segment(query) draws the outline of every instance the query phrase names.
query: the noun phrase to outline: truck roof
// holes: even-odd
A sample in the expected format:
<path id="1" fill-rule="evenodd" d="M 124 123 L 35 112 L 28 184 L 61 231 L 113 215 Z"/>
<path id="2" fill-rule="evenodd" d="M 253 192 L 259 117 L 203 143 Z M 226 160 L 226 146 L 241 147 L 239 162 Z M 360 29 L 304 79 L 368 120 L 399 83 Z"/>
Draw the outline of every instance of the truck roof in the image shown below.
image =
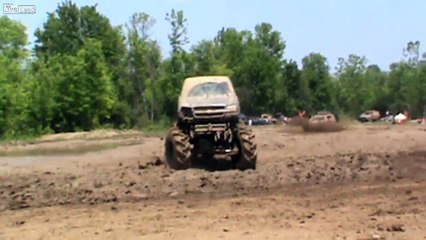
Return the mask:
<path id="1" fill-rule="evenodd" d="M 234 92 L 234 87 L 233 89 L 232 83 L 229 77 L 225 76 L 219 76 L 199 76 L 187 78 L 184 81 L 181 94 L 185 96 L 186 96 L 189 91 L 195 86 L 201 83 L 208 82 L 219 82 L 217 83 L 224 82 L 228 82 L 230 90 L 233 92 Z"/>

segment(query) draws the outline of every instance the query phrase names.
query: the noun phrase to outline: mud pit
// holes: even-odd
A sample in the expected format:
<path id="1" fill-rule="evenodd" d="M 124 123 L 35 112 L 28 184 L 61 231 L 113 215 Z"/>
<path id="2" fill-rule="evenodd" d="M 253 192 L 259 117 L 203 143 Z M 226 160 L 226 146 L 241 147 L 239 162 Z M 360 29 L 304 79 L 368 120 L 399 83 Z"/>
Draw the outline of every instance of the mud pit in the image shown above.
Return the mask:
<path id="1" fill-rule="evenodd" d="M 160 138 L 150 138 L 131 135 L 141 143 L 135 145 L 118 147 L 113 149 L 62 156 L 0 158 L 0 239 L 200 239 L 412 239 L 426 239 L 426 150 L 425 146 L 426 128 L 420 125 L 394 126 L 352 125 L 346 131 L 327 133 L 306 133 L 294 127 L 260 127 L 255 129 L 259 152 L 258 169 L 254 171 L 208 171 L 201 169 L 172 172 L 162 162 L 163 142 Z M 16 148 L 20 150 L 88 144 L 89 139 L 42 143 L 28 146 L 8 147 L 10 151 Z M 123 137 L 105 141 L 119 143 L 130 140 Z"/>

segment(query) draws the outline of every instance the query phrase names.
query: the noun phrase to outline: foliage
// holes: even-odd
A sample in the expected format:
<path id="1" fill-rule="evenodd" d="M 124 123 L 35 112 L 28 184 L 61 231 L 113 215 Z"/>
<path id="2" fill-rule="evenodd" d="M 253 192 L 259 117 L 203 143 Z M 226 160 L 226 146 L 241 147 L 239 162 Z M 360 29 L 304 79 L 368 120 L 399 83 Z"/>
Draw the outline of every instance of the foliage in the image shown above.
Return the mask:
<path id="1" fill-rule="evenodd" d="M 294 59 L 286 59 L 285 52 L 287 45 L 280 32 L 276 31 L 270 23 L 262 22 L 255 26 L 253 30 L 238 30 L 234 28 L 221 28 L 213 39 L 205 39 L 188 48 L 189 40 L 187 36 L 189 28 L 183 11 L 173 9 L 165 16 L 171 27 L 169 38 L 171 49 L 169 57 L 163 58 L 159 44 L 150 35 L 157 21 L 146 13 L 135 13 L 124 26 L 112 26 L 108 18 L 100 13 L 95 6 L 79 6 L 68 0 L 59 4 L 56 10 L 48 15 L 43 27 L 34 33 L 37 40 L 32 52 L 26 50 L 28 46 L 25 26 L 4 16 L 0 17 L 0 138 L 7 139 L 53 132 L 88 130 L 102 127 L 127 128 L 135 127 L 150 132 L 160 132 L 169 125 L 176 115 L 177 101 L 183 81 L 187 77 L 201 75 L 225 75 L 230 77 L 239 96 L 242 112 L 251 115 L 280 112 L 291 117 L 303 109 L 310 114 L 322 110 L 337 111 L 341 114 L 353 117 L 365 110 L 376 109 L 383 113 L 389 111 L 395 114 L 400 111 L 408 110 L 412 117 L 421 117 L 426 108 L 426 54 L 421 54 L 419 41 L 409 41 L 402 52 L 402 60 L 391 64 L 390 71 L 383 71 L 377 65 L 369 64 L 366 57 L 350 54 L 345 58 L 340 58 L 334 74 L 325 57 L 320 53 L 311 52 L 303 58 L 300 66 Z"/>
<path id="2" fill-rule="evenodd" d="M 130 20 L 130 24 L 126 26 L 127 30 L 127 43 L 128 47 L 127 60 L 127 64 L 129 71 L 129 79 L 133 90 L 130 96 L 129 103 L 131 110 L 132 124 L 142 127 L 147 124 L 148 117 L 151 121 L 154 121 L 154 114 L 158 112 L 158 108 L 156 105 L 156 96 L 158 85 L 158 78 L 160 74 L 161 58 L 160 48 L 157 43 L 149 38 L 149 32 L 151 28 L 155 23 L 155 19 L 144 13 L 135 13 Z"/>

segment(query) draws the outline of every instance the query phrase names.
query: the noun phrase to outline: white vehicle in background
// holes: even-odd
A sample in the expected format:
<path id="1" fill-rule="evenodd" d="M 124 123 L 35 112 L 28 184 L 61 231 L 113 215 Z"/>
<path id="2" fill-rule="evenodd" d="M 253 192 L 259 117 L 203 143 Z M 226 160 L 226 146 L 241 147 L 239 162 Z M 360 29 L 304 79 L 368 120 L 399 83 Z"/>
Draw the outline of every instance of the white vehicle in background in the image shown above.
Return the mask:
<path id="1" fill-rule="evenodd" d="M 406 117 L 403 113 L 400 113 L 394 116 L 394 123 L 401 124 L 401 123 L 405 123 L 407 119 L 407 115 Z"/>

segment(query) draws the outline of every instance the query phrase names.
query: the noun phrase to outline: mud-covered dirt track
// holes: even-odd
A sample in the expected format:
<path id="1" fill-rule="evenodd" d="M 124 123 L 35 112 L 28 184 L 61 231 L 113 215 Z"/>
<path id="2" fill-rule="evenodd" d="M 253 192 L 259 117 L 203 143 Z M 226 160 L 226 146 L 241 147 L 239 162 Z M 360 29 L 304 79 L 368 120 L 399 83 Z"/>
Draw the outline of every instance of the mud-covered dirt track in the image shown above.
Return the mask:
<path id="1" fill-rule="evenodd" d="M 257 170 L 241 172 L 236 170 L 214 171 L 195 169 L 172 172 L 162 162 L 163 140 L 158 137 L 145 137 L 140 134 L 103 138 L 50 141 L 24 146 L 1 146 L 2 152 L 25 151 L 34 153 L 32 157 L 18 156 L 4 156 L 0 158 L 0 239 L 361 239 L 426 239 L 426 127 L 422 125 L 350 125 L 346 131 L 323 133 L 305 133 L 298 128 L 279 126 L 254 128 L 259 154 Z M 113 148 L 83 153 L 76 151 L 72 154 L 51 153 L 53 149 L 86 147 L 95 144 L 115 144 Z"/>

